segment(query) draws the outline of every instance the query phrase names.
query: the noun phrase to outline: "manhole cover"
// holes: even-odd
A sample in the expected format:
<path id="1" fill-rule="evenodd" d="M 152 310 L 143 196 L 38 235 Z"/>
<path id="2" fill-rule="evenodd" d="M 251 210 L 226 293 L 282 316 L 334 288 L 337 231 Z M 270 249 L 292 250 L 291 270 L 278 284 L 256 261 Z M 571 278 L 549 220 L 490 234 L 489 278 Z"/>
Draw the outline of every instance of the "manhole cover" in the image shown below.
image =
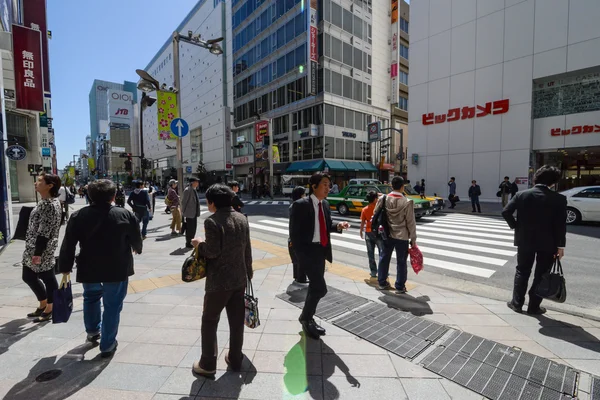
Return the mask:
<path id="1" fill-rule="evenodd" d="M 38 382 L 45 382 L 53 380 L 60 376 L 62 374 L 62 370 L 58 369 L 53 369 L 55 370 L 50 370 L 43 373 L 37 376 L 35 380 Z"/>

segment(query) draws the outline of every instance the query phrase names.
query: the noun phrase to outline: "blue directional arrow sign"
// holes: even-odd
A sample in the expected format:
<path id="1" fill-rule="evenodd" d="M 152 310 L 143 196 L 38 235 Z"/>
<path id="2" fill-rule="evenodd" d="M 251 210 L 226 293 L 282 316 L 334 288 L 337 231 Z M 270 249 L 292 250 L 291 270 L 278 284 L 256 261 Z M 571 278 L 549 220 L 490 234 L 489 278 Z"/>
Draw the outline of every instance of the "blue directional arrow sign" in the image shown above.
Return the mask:
<path id="1" fill-rule="evenodd" d="M 173 119 L 170 125 L 171 132 L 176 136 L 180 138 L 185 137 L 189 132 L 189 126 L 187 122 L 183 119 L 181 118 L 177 118 Z"/>

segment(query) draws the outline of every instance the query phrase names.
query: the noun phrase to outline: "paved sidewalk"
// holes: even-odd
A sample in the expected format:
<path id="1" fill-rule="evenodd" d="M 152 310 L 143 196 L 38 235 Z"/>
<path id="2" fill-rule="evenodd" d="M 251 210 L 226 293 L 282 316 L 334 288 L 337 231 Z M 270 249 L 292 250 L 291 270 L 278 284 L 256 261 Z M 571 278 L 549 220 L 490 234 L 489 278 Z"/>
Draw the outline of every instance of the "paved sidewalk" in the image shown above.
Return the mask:
<path id="1" fill-rule="evenodd" d="M 319 399 L 479 399 L 483 397 L 392 353 L 359 338 L 323 320 L 327 334 L 320 342 L 304 338 L 297 320 L 299 309 L 277 298 L 279 294 L 301 287 L 292 283 L 292 271 L 286 249 L 269 243 L 253 241 L 255 276 L 254 283 L 259 301 L 262 325 L 254 330 L 246 329 L 244 349 L 247 358 L 243 373 L 226 372 L 224 358 L 228 343 L 228 326 L 225 313 L 219 327 L 219 370 L 215 381 L 196 378 L 191 372 L 192 362 L 200 357 L 200 323 L 205 281 L 183 284 L 178 280 L 180 267 L 186 253 L 181 248 L 184 238 L 168 239 L 168 216 L 158 214 L 149 227 L 151 231 L 143 254 L 136 257 L 136 275 L 132 278 L 121 319 L 118 352 L 112 360 L 100 359 L 98 349 L 85 345 L 82 310 L 81 285 L 73 284 L 75 312 L 67 324 L 33 325 L 23 316 L 37 305 L 34 296 L 20 278 L 21 270 L 13 265 L 21 260 L 22 242 L 14 242 L 0 257 L 0 397 L 7 399 L 198 399 L 216 398 L 270 399 L 314 398 Z M 515 314 L 502 302 L 448 291 L 409 282 L 407 295 L 379 292 L 363 281 L 368 275 L 366 270 L 335 263 L 328 267 L 326 279 L 330 286 L 440 323 L 584 371 L 579 382 L 579 399 L 589 399 L 590 374 L 600 372 L 600 322 L 553 312 L 541 318 Z M 39 374 L 52 369 L 62 369 L 62 374 L 54 380 L 42 383 L 34 381 Z"/>

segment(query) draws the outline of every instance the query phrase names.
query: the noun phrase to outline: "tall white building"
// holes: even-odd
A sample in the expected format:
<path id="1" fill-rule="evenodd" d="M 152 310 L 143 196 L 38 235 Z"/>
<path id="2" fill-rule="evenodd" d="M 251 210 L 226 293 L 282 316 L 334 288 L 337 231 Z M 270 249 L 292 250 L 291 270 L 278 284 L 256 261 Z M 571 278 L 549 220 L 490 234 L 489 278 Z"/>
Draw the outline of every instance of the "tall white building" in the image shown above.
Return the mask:
<path id="1" fill-rule="evenodd" d="M 454 0 L 418 0 L 410 3 L 410 49 L 411 71 L 409 82 L 411 104 L 409 110 L 409 164 L 408 175 L 411 180 L 426 179 L 428 191 L 448 195 L 447 182 L 451 176 L 456 177 L 459 196 L 465 198 L 472 178 L 480 184 L 484 199 L 495 200 L 498 186 L 505 175 L 524 189 L 531 185 L 533 170 L 544 164 L 558 165 L 564 173 L 559 188 L 600 183 L 600 23 L 600 3 L 596 0 Z"/>
<path id="2" fill-rule="evenodd" d="M 198 166 L 201 161 L 207 170 L 218 176 L 222 176 L 228 173 L 227 164 L 231 165 L 231 145 L 230 140 L 231 108 L 233 96 L 232 82 L 231 49 L 231 2 L 200 0 L 178 27 L 173 29 L 186 36 L 190 30 L 194 35 L 199 34 L 203 40 L 225 37 L 221 45 L 225 54 L 213 55 L 206 49 L 194 45 L 181 42 L 179 46 L 180 64 L 181 117 L 189 123 L 190 133 L 182 139 L 183 148 L 183 162 L 184 176 L 188 177 L 197 171 Z M 159 139 L 157 115 L 158 103 L 145 109 L 143 113 L 144 143 L 145 157 L 153 161 L 154 173 L 158 179 L 171 176 L 171 168 L 176 168 L 176 141 Z M 165 43 L 144 69 L 161 83 L 172 87 L 176 86 L 173 71 L 173 51 L 172 36 Z"/>

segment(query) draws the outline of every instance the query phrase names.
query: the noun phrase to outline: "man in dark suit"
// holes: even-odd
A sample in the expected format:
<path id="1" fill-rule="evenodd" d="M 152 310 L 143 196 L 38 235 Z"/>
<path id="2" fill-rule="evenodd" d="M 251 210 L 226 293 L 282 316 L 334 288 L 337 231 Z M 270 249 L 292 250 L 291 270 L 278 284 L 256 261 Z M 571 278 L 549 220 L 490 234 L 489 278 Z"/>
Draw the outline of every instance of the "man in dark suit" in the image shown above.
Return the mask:
<path id="1" fill-rule="evenodd" d="M 330 208 L 326 198 L 328 194 L 331 180 L 328 175 L 319 172 L 314 174 L 309 180 L 310 196 L 301 199 L 294 202 L 290 211 L 290 222 L 289 229 L 291 238 L 299 264 L 304 270 L 309 280 L 309 287 L 304 307 L 299 320 L 306 334 L 311 338 L 316 339 L 325 334 L 325 329 L 316 324 L 314 317 L 318 303 L 327 293 L 327 287 L 324 279 L 325 261 L 332 262 L 332 249 L 330 237 L 331 232 L 339 233 L 349 228 L 349 224 L 345 222 L 334 224 L 331 218 Z"/>
<path id="2" fill-rule="evenodd" d="M 542 166 L 535 174 L 534 179 L 535 187 L 516 194 L 501 213 L 510 227 L 515 230 L 515 238 L 514 243 L 518 248 L 517 264 L 514 284 L 513 299 L 507 303 L 508 307 L 517 312 L 521 313 L 525 299 L 525 295 L 534 260 L 537 262 L 533 281 L 529 293 L 528 314 L 542 314 L 546 312 L 545 308 L 539 306 L 543 299 L 536 294 L 536 288 L 541 281 L 543 275 L 549 271 L 552 267 L 555 257 L 563 258 L 566 241 L 566 212 L 567 202 L 564 196 L 552 190 L 560 178 L 560 169 L 550 166 Z M 516 221 L 513 215 L 516 210 L 518 214 Z"/>

